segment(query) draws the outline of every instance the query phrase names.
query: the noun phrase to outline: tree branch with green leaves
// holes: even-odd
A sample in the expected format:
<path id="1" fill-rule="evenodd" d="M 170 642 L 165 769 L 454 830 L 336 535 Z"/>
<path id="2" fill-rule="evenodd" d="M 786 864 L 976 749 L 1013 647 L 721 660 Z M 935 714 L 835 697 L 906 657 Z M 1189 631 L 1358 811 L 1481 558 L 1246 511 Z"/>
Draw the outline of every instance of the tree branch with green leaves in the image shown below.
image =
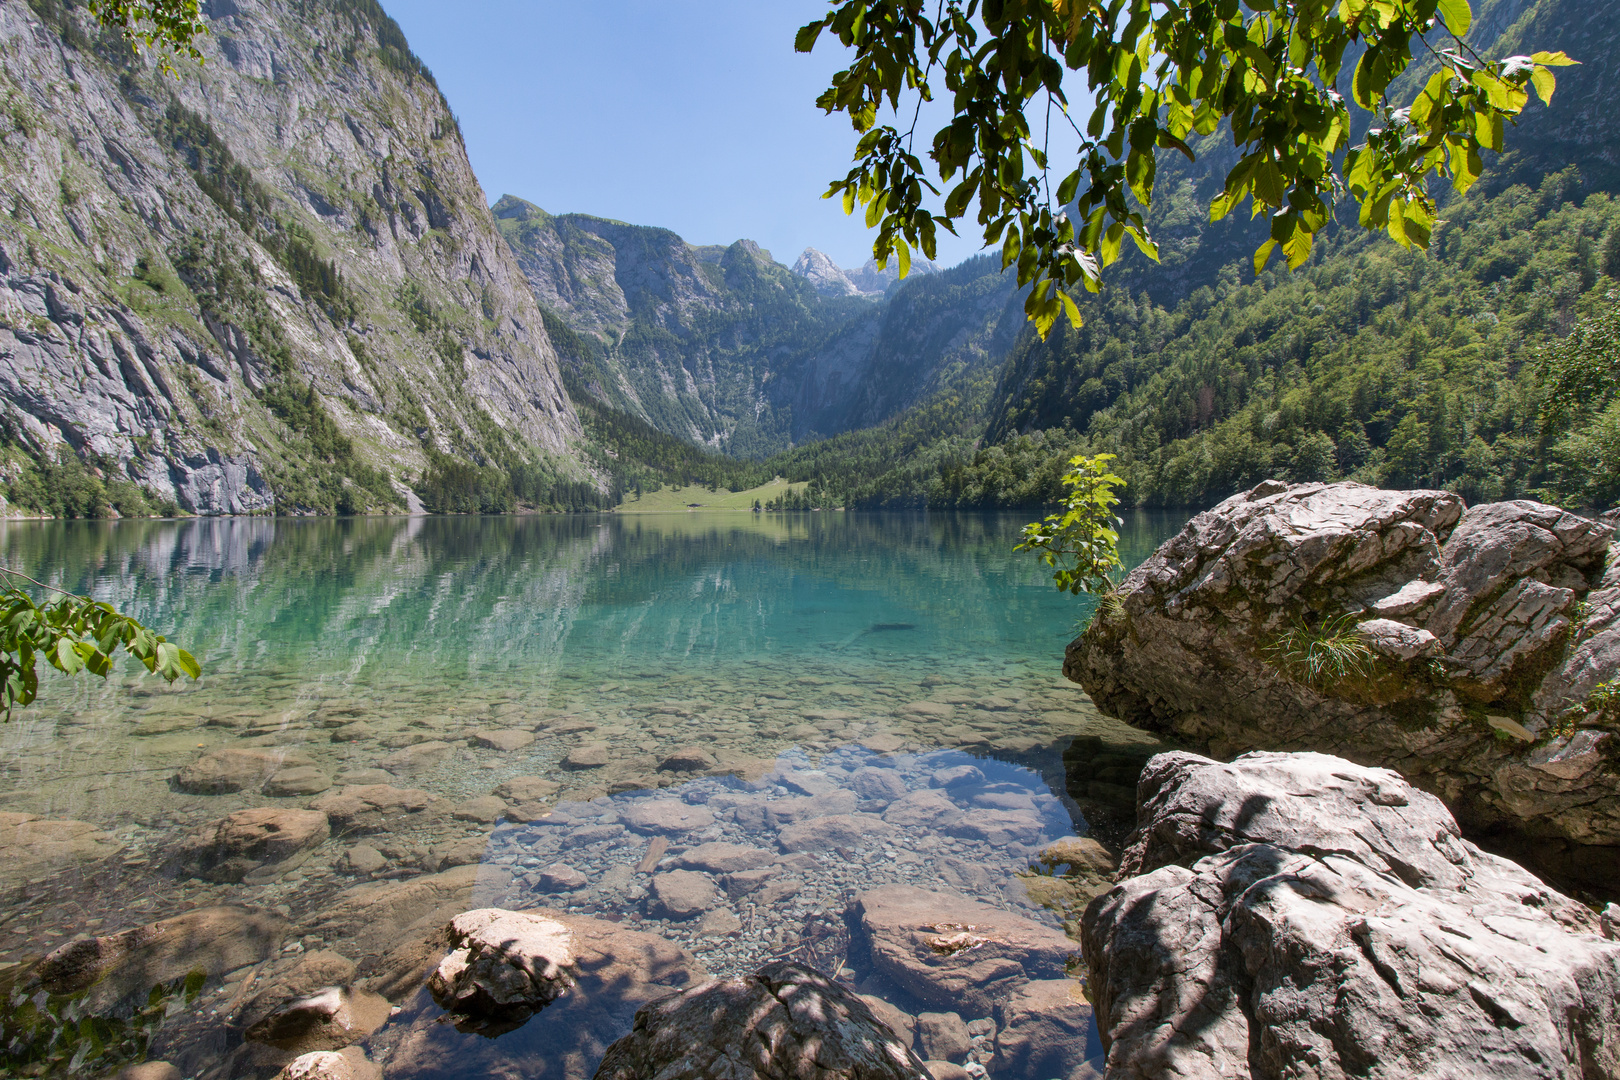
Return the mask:
<path id="1" fill-rule="evenodd" d="M 31 704 L 37 698 L 40 659 L 64 674 L 73 675 L 83 671 L 105 678 L 111 672 L 114 656 L 121 648 L 143 664 L 146 669 L 172 683 L 183 674 L 196 680 L 201 674 L 200 665 L 190 653 L 104 602 L 62 591 L 11 569 L 0 567 L 0 645 L 0 719 L 9 720 L 13 709 Z M 39 604 L 22 586 L 30 584 L 55 596 Z"/>
<path id="2" fill-rule="evenodd" d="M 119 31 L 133 50 L 143 45 L 149 50 L 165 50 L 158 53 L 158 68 L 167 73 L 173 71 L 166 54 L 170 51 L 201 62 L 202 54 L 195 45 L 195 39 L 208 32 L 207 24 L 202 20 L 198 0 L 89 0 L 89 10 L 102 26 Z"/>
<path id="3" fill-rule="evenodd" d="M 1116 456 L 1104 453 L 1092 457 L 1074 456 L 1061 482 L 1068 490 L 1061 511 L 1024 527 L 1021 540 L 1014 551 L 1035 551 L 1046 566 L 1053 568 L 1053 581 L 1059 589 L 1077 595 L 1081 593 L 1104 594 L 1115 588 L 1110 574 L 1122 566 L 1118 550 L 1120 520 L 1115 513 L 1119 500 L 1115 488 L 1124 486 L 1125 480 L 1112 472 L 1107 464 Z"/>
<path id="4" fill-rule="evenodd" d="M 831 12 L 798 31 L 796 48 L 809 53 L 825 31 L 854 54 L 817 101 L 828 113 L 845 113 L 859 135 L 854 168 L 827 191 L 878 230 L 872 252 L 881 266 L 895 256 L 904 276 L 913 248 L 933 258 L 938 229 L 950 230 L 975 207 L 986 245 L 1000 244 L 1004 268 L 1016 266 L 1019 284 L 1031 286 L 1024 309 L 1044 337 L 1063 312 L 1078 327 L 1082 318 L 1069 290 L 1098 291 L 1102 269 L 1117 260 L 1127 238 L 1149 258 L 1158 259 L 1145 219 L 1153 200 L 1157 152 L 1170 149 L 1196 160 L 1188 141 L 1228 125 L 1241 156 L 1209 210 L 1216 221 L 1245 204 L 1270 217 L 1270 236 L 1254 255 L 1256 273 L 1279 251 L 1292 269 L 1304 263 L 1339 199 L 1354 199 L 1362 226 L 1382 229 L 1403 246 L 1426 248 L 1437 216 L 1429 181 L 1438 175 L 1463 192 L 1482 174 L 1482 150 L 1503 151 L 1504 124 L 1516 121 L 1533 91 L 1550 104 L 1556 84 L 1551 68 L 1575 63 L 1559 51 L 1487 60 L 1466 43 L 1473 13 L 1464 0 L 936 0 L 830 0 Z M 913 150 L 920 107 L 942 90 L 951 97 L 952 120 L 933 134 L 926 167 Z M 1052 185 L 1049 132 L 1053 111 L 1079 138 L 1077 166 Z M 1411 102 L 1392 101 L 1389 89 L 1419 54 L 1435 58 L 1438 68 Z M 1082 73 L 1094 104 L 1086 116 L 1071 115 L 1064 83 L 1069 72 Z M 1375 117 L 1362 144 L 1351 146 L 1351 102 Z M 1358 49 L 1347 98 L 1338 90 L 1347 55 Z M 1037 133 L 1030 120 L 1044 102 L 1047 121 Z M 886 107 L 897 122 L 878 122 Z"/>

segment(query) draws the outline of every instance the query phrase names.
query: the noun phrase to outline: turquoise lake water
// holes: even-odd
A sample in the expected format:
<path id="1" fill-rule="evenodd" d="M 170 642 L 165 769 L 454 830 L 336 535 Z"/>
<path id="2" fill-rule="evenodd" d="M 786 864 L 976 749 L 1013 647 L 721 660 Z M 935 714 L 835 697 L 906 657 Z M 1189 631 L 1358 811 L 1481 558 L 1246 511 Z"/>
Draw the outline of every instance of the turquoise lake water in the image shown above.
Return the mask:
<path id="1" fill-rule="evenodd" d="M 830 925 L 860 882 L 829 853 L 825 870 L 799 866 L 796 891 L 769 904 L 733 899 L 698 919 L 669 918 L 632 870 L 647 853 L 646 829 L 577 845 L 515 817 L 421 814 L 366 835 L 336 836 L 293 865 L 233 884 L 180 876 L 166 861 L 184 833 L 247 806 L 302 807 L 351 785 L 389 783 L 458 807 L 519 776 L 553 783 L 551 824 L 614 813 L 660 792 L 717 810 L 710 832 L 669 838 L 670 857 L 702 838 L 749 839 L 736 799 L 808 795 L 805 784 L 839 787 L 860 767 L 894 768 L 915 789 L 944 767 L 967 763 L 980 770 L 978 786 L 956 794 L 963 807 L 1011 807 L 1030 821 L 1005 834 L 917 834 L 892 847 L 892 880 L 950 890 L 1060 925 L 1073 915 L 1017 883 L 1043 843 L 1077 832 L 1116 837 L 1128 826 L 1132 771 L 1158 743 L 1099 714 L 1060 673 L 1062 653 L 1091 602 L 1058 593 L 1033 557 L 1013 552 L 1022 514 L 694 514 L 542 517 L 298 519 L 10 523 L 0 527 L 0 559 L 42 581 L 109 601 L 193 651 L 205 667 L 201 682 L 172 687 L 128 669 L 106 682 L 47 680 L 38 703 L 0 730 L 0 810 L 90 823 L 106 838 L 97 855 L 12 868 L 10 916 L 0 922 L 0 960 L 26 961 L 76 935 L 109 933 L 196 906 L 248 903 L 284 914 L 301 949 L 334 948 L 362 964 L 384 946 L 332 921 L 357 883 L 402 881 L 469 864 L 488 870 L 471 901 L 523 907 L 543 903 L 631 923 L 681 944 L 717 975 L 743 970 Z M 265 795 L 258 776 L 238 791 L 200 796 L 177 788 L 172 777 L 196 758 L 229 747 L 301 755 L 319 779 L 299 794 Z M 196 1019 L 175 1029 L 173 1053 L 213 1063 L 196 1075 L 268 1075 L 216 1021 Z M 434 1075 L 417 1021 L 433 1008 L 418 1001 L 366 1044 L 399 1076 Z M 1132 566 L 1183 525 L 1185 514 L 1127 514 L 1121 552 Z M 567 857 L 588 883 L 564 895 L 546 895 L 538 865 Z M 695 746 L 715 760 L 702 776 L 659 765 Z M 487 731 L 515 732 L 522 745 L 500 750 L 478 741 Z M 238 1005 L 241 973 L 210 993 Z M 381 861 L 356 869 L 358 843 Z"/>

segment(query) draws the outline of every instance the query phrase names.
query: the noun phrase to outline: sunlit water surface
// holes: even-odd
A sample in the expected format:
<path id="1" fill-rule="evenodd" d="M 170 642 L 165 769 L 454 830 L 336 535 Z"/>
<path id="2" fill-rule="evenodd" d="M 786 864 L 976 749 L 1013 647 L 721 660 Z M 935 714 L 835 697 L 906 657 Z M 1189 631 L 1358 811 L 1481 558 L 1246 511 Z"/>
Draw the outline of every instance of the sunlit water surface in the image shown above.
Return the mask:
<path id="1" fill-rule="evenodd" d="M 355 884 L 480 865 L 470 906 L 556 907 L 631 925 L 677 942 L 717 976 L 744 972 L 775 956 L 811 962 L 866 992 L 884 992 L 849 950 L 842 914 L 856 891 L 891 881 L 953 892 L 1060 927 L 1085 895 L 1052 887 L 1030 865 L 1048 842 L 1088 830 L 1113 840 L 1129 825 L 1131 784 L 1154 740 L 1102 716 L 1060 673 L 1063 648 L 1089 614 L 1089 600 L 1059 594 L 1034 558 L 1011 551 L 1024 517 L 953 514 L 697 514 L 468 518 L 281 519 L 16 523 L 0 526 L 4 562 L 49 583 L 111 602 L 192 650 L 205 667 L 201 682 L 168 687 L 131 664 L 107 682 L 46 679 L 39 702 L 0 730 L 0 810 L 94 823 L 123 845 L 114 858 L 1 869 L 0 960 L 27 961 L 78 935 L 107 933 L 208 904 L 242 903 L 279 911 L 295 924 L 287 950 L 331 948 L 362 964 L 395 942 L 334 925 L 330 916 Z M 779 825 L 741 805 L 847 791 L 856 768 L 893 769 L 906 789 L 929 789 L 939 771 L 966 763 L 983 775 L 948 791 L 962 808 L 1025 815 L 1001 831 L 912 827 L 901 834 L 792 856 L 776 888 L 731 898 L 701 917 L 672 918 L 649 897 L 648 846 L 663 836 L 662 870 L 687 847 L 717 839 L 775 849 Z M 303 807 L 349 783 L 388 783 L 445 801 L 369 836 L 334 836 L 297 865 L 235 885 L 179 877 L 165 863 L 183 833 L 246 806 Z M 486 1073 L 545 1075 L 540 1023 L 493 1042 L 420 1023 L 434 1008 L 422 994 L 366 1044 L 393 1076 L 472 1075 L 445 1038 L 507 1049 Z M 288 749 L 308 756 L 331 790 L 272 798 L 253 785 L 232 794 L 186 795 L 170 783 L 178 768 L 219 747 Z M 167 1052 L 196 1075 L 270 1075 L 275 1057 L 246 1055 L 225 1022 L 246 994 L 242 973 L 209 987 L 203 1010 L 169 1031 Z M 451 814 L 517 776 L 559 784 L 540 823 L 523 814 Z M 713 819 L 687 834 L 620 827 L 619 814 L 653 797 L 678 798 Z M 1121 550 L 1132 566 L 1183 524 L 1184 515 L 1128 515 Z M 493 730 L 534 733 L 535 741 L 508 751 L 479 745 L 475 734 Z M 693 746 L 715 758 L 702 774 L 659 766 Z M 570 889 L 544 871 L 562 861 L 584 880 Z"/>

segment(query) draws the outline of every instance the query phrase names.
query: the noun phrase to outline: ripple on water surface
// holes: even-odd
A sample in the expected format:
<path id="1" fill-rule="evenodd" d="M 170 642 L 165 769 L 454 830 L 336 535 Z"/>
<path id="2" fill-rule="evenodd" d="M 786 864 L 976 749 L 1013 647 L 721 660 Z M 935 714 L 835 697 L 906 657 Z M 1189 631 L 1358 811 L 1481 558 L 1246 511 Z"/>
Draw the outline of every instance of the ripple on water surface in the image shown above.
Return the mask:
<path id="1" fill-rule="evenodd" d="M 278 953 L 211 974 L 201 1009 L 170 1025 L 160 1047 L 194 1076 L 269 1076 L 293 1053 L 242 1036 L 298 979 L 336 971 L 401 1007 L 361 1044 L 390 1076 L 527 1075 L 590 1076 L 601 1048 L 626 1031 L 636 1005 L 676 984 L 650 983 L 577 1015 L 552 1007 L 493 1041 L 440 1023 L 409 946 L 471 906 L 541 907 L 670 942 L 703 974 L 735 975 L 776 957 L 806 962 L 901 1011 L 880 1014 L 901 1027 L 926 1013 L 916 1044 L 999 1074 L 1048 1080 L 1058 1062 L 1030 1063 L 1008 1039 L 1008 1017 L 975 1001 L 951 1009 L 884 964 L 850 905 L 881 886 L 917 887 L 1061 930 L 1102 884 L 1104 866 L 1040 858 L 1054 841 L 1089 832 L 1113 839 L 1129 824 L 1131 784 L 1154 740 L 1101 716 L 1057 671 L 1077 610 L 1009 550 L 1019 521 L 992 517 L 682 516 L 671 522 L 578 518 L 330 523 L 259 521 L 7 529 L 6 557 L 62 584 L 116 601 L 203 655 L 206 680 L 178 692 L 136 677 L 103 688 L 57 684 L 4 731 L 0 882 L 9 899 L 0 940 L 5 960 L 27 962 L 72 937 L 110 933 L 209 905 L 248 905 L 286 918 L 289 931 Z M 209 870 L 182 857 L 187 841 L 236 811 L 264 807 L 325 812 L 333 834 L 291 854 Z M 1139 558 L 1180 520 L 1138 519 L 1126 550 Z M 1098 1049 L 1075 1045 L 1073 1067 Z"/>

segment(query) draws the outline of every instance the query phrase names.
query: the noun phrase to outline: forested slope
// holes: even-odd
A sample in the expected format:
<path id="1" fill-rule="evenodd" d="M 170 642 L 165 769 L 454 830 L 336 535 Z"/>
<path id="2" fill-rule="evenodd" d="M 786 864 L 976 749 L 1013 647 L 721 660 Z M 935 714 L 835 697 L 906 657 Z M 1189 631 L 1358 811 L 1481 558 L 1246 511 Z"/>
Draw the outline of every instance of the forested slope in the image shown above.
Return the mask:
<path id="1" fill-rule="evenodd" d="M 1160 266 L 1135 257 L 1110 271 L 1103 294 L 1082 304 L 1087 324 L 1077 332 L 1062 321 L 1046 343 L 1025 331 L 977 417 L 962 416 L 929 439 L 935 405 L 844 441 L 853 451 L 840 460 L 833 444 L 798 451 L 792 465 L 837 474 L 852 505 L 1025 506 L 1057 499 L 1063 460 L 1075 453 L 1114 452 L 1137 505 L 1204 506 L 1268 477 L 1300 480 L 1351 477 L 1388 486 L 1445 485 L 1474 500 L 1535 494 L 1579 505 L 1611 503 L 1620 492 L 1593 479 L 1620 472 L 1620 418 L 1610 410 L 1620 363 L 1609 330 L 1620 282 L 1620 212 L 1610 194 L 1620 189 L 1613 96 L 1620 49 L 1620 10 L 1562 0 L 1499 0 L 1476 5 L 1478 36 L 1494 51 L 1562 47 L 1583 62 L 1562 74 L 1553 108 L 1534 106 L 1480 184 L 1465 197 L 1443 195 L 1443 224 L 1429 253 L 1403 251 L 1381 234 L 1364 234 L 1346 214 L 1306 266 L 1291 274 L 1274 266 L 1256 279 L 1248 264 L 1261 227 L 1241 219 L 1208 224 L 1206 207 L 1226 163 L 1219 135 L 1206 139 L 1196 167 L 1169 155 L 1152 219 L 1165 253 Z M 1590 378 L 1576 408 L 1547 410 L 1553 355 L 1587 355 L 1586 365 L 1612 374 Z M 1554 348 L 1580 325 L 1579 347 Z"/>

